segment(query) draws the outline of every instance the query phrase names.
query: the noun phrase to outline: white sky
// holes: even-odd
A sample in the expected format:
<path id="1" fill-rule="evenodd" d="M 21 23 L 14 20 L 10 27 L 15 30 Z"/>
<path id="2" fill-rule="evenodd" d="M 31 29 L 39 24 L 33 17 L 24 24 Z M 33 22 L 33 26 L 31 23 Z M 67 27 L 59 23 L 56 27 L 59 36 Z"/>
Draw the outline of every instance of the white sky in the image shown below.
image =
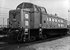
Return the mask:
<path id="1" fill-rule="evenodd" d="M 53 14 L 57 13 L 59 17 L 66 19 L 68 19 L 68 14 L 69 4 L 68 6 L 69 3 L 68 2 L 70 1 L 66 0 L 0 0 L 0 7 L 4 7 L 2 8 L 0 8 L 0 24 L 4 24 L 3 23 L 3 16 L 5 20 L 4 19 L 5 22 L 4 23 L 7 24 L 7 19 L 9 15 L 8 16 L 8 12 L 10 9 L 14 9 L 18 6 L 17 5 L 23 2 L 31 2 L 35 4 L 46 8 L 46 9 L 49 14 Z"/>

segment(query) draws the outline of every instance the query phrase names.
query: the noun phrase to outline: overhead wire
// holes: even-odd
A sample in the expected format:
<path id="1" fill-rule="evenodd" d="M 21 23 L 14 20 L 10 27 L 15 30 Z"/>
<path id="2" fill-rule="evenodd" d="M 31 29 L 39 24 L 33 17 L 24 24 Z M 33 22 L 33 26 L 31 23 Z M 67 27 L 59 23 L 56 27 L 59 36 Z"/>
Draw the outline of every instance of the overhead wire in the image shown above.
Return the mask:
<path id="1" fill-rule="evenodd" d="M 0 16 L 3 16 L 1 17 L 6 16 L 10 13 L 6 10 L 8 10 L 13 9 L 11 8 L 0 7 L 1 12 L 0 10 Z"/>

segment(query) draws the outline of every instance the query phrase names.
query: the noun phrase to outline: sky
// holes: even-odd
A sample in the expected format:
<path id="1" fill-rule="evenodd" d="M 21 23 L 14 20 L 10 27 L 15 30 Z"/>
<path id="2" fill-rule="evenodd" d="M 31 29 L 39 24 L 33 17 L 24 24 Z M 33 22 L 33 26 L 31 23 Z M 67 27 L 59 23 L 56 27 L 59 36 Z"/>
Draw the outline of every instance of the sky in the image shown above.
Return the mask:
<path id="1" fill-rule="evenodd" d="M 45 7 L 47 12 L 50 14 L 54 14 L 53 15 L 56 13 L 59 17 L 69 20 L 70 18 L 69 16 L 68 18 L 68 14 L 69 4 L 69 0 L 0 0 L 0 25 L 2 25 L 3 23 L 3 18 L 4 20 L 4 24 L 8 24 L 7 23 L 7 19 L 9 16 L 9 10 L 14 9 L 16 9 L 17 5 L 18 5 L 23 2 L 30 2 L 34 4 L 38 5 L 42 7 Z"/>

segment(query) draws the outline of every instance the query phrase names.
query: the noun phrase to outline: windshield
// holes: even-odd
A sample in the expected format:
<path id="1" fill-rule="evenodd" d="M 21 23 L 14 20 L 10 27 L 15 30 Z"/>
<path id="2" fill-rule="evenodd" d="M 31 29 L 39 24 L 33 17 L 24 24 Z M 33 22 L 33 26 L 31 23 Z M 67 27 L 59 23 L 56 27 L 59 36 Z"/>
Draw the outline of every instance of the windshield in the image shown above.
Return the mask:
<path id="1" fill-rule="evenodd" d="M 33 8 L 33 5 L 28 3 L 25 3 L 23 7 L 24 8 Z"/>

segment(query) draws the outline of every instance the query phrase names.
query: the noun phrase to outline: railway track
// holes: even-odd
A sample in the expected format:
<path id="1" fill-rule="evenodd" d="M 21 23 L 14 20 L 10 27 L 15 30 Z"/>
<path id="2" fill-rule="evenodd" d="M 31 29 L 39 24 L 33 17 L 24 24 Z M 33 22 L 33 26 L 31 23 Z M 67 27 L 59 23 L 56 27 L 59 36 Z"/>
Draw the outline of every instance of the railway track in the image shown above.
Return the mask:
<path id="1" fill-rule="evenodd" d="M 47 42 L 50 41 L 48 42 L 55 40 L 66 37 L 70 36 L 68 33 L 67 35 L 63 36 L 51 37 L 44 40 L 41 40 L 28 43 L 13 43 L 9 44 L 7 43 L 2 45 L 1 43 L 0 48 L 0 49 L 5 50 L 3 49 L 7 49 L 7 50 L 11 48 L 17 48 L 24 47 L 32 45 L 39 43 Z"/>
<path id="2" fill-rule="evenodd" d="M 59 36 L 55 37 L 55 36 L 47 38 L 47 39 L 36 41 L 28 43 L 24 43 L 23 44 L 21 42 L 19 45 L 23 46 L 23 45 L 24 44 L 25 47 L 26 46 L 31 45 L 39 43 L 51 41 L 56 40 L 62 38 L 69 36 L 70 36 L 68 33 L 67 35 L 61 36 Z"/>

